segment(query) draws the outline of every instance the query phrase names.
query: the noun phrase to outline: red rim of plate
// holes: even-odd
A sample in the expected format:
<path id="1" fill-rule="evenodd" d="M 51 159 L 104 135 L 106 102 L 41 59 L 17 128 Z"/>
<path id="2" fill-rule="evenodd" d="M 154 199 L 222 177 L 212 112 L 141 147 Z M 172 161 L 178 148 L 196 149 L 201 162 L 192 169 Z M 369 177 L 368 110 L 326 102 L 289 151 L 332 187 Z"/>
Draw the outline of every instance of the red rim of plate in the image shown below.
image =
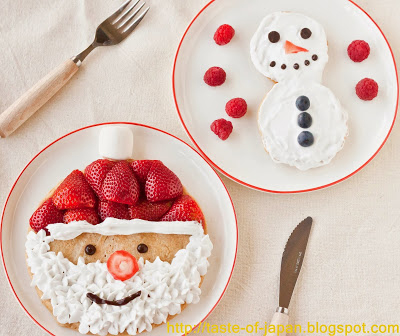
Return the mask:
<path id="1" fill-rule="evenodd" d="M 211 0 L 194 18 L 190 23 L 181 39 L 175 57 L 172 76 L 172 83 L 174 99 L 177 111 L 182 124 L 187 134 L 201 154 L 208 162 L 226 176 L 238 183 L 250 188 L 260 191 L 279 194 L 290 194 L 303 193 L 323 189 L 339 183 L 353 176 L 369 164 L 382 149 L 391 133 L 396 119 L 399 102 L 399 81 L 396 62 L 392 49 L 385 35 L 379 26 L 365 10 L 351 0 L 347 0 L 361 10 L 376 26 L 384 38 L 391 53 L 396 74 L 397 93 L 396 108 L 393 121 L 388 133 L 384 140 L 376 152 L 362 165 L 352 173 L 340 179 L 325 185 L 313 188 L 302 190 L 285 191 L 271 190 L 255 186 L 247 183 L 231 175 L 222 169 L 207 156 L 197 143 L 189 131 L 184 121 L 179 108 L 176 94 L 175 81 L 176 64 L 182 44 L 190 28 L 197 19 L 210 5 L 217 0 Z"/>
<path id="2" fill-rule="evenodd" d="M 0 231 L 0 246 L 2 261 L 6 276 L 13 293 L 18 302 L 25 312 L 36 324 L 49 334 L 53 336 L 56 336 L 39 323 L 28 311 L 24 306 L 18 296 L 14 289 L 8 274 L 3 253 L 3 238 L 2 234 L 3 230 L 3 224 L 4 214 L 10 197 L 17 183 L 22 175 L 32 162 L 43 152 L 51 146 L 62 139 L 70 135 L 89 128 L 105 125 L 118 124 L 122 124 L 133 125 L 148 128 L 168 135 L 178 140 L 187 146 L 201 157 L 201 155 L 191 146 L 184 141 L 173 135 L 167 132 L 154 127 L 137 123 L 127 122 L 109 122 L 105 123 L 100 123 L 84 127 L 71 132 L 59 138 L 48 145 L 32 158 L 27 165 L 23 169 L 14 183 L 9 193 L 4 206 L 1 220 Z M 219 175 L 215 171 L 211 165 L 206 160 L 206 162 L 213 170 L 216 175 L 220 180 L 226 191 L 232 205 L 232 209 L 234 214 L 236 227 L 236 243 L 235 254 L 231 271 L 226 284 L 218 300 L 209 312 L 193 329 L 197 328 L 213 311 L 219 303 L 224 295 L 229 284 L 232 276 L 236 261 L 238 245 L 238 229 L 237 218 L 233 202 L 229 193 L 225 185 Z"/>

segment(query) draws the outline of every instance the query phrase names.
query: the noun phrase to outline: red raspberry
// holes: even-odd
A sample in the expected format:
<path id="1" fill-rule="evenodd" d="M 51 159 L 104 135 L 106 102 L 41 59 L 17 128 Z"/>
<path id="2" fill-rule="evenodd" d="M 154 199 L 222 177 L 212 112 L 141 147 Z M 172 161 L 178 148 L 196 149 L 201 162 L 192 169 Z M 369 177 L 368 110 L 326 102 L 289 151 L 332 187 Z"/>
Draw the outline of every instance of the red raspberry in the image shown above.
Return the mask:
<path id="1" fill-rule="evenodd" d="M 222 140 L 227 140 L 231 133 L 232 133 L 233 127 L 231 122 L 224 119 L 218 119 L 213 122 L 210 127 L 213 132 Z"/>
<path id="2" fill-rule="evenodd" d="M 354 40 L 348 47 L 347 51 L 348 51 L 349 58 L 355 62 L 361 62 L 368 58 L 368 57 L 370 53 L 370 47 L 368 43 L 362 40 Z"/>
<path id="3" fill-rule="evenodd" d="M 228 44 L 234 36 L 235 35 L 235 31 L 230 25 L 226 24 L 223 24 L 225 25 L 221 25 L 217 30 L 214 35 L 214 39 L 217 44 L 222 46 Z"/>
<path id="4" fill-rule="evenodd" d="M 230 117 L 235 118 L 240 118 L 244 116 L 246 114 L 247 110 L 247 104 L 245 100 L 241 98 L 234 98 L 227 103 L 225 108 L 226 112 Z"/>
<path id="5" fill-rule="evenodd" d="M 377 98 L 379 88 L 377 82 L 372 79 L 368 78 L 364 78 L 357 84 L 356 88 L 356 92 L 359 98 L 363 100 L 368 101 L 373 100 L 376 96 Z"/>
<path id="6" fill-rule="evenodd" d="M 205 83 L 211 86 L 219 86 L 223 84 L 225 82 L 226 78 L 226 73 L 222 68 L 218 67 L 212 67 L 205 73 L 204 78 Z"/>

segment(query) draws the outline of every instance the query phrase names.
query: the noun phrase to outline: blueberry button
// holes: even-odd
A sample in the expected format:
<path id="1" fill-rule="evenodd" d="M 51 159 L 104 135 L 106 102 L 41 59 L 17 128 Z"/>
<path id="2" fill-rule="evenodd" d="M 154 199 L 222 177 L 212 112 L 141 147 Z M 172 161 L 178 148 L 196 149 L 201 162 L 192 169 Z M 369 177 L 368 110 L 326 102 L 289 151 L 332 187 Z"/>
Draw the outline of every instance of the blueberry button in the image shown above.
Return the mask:
<path id="1" fill-rule="evenodd" d="M 299 114 L 298 119 L 298 123 L 299 127 L 304 128 L 309 128 L 312 124 L 312 118 L 310 114 L 306 112 L 303 112 Z"/>
<path id="2" fill-rule="evenodd" d="M 308 97 L 304 96 L 301 96 L 297 98 L 296 102 L 296 106 L 298 110 L 303 111 L 307 111 L 310 107 L 310 101 Z"/>
<path id="3" fill-rule="evenodd" d="M 303 147 L 309 147 L 313 145 L 314 141 L 314 137 L 312 133 L 307 131 L 304 131 L 300 133 L 298 137 L 298 143 Z"/>

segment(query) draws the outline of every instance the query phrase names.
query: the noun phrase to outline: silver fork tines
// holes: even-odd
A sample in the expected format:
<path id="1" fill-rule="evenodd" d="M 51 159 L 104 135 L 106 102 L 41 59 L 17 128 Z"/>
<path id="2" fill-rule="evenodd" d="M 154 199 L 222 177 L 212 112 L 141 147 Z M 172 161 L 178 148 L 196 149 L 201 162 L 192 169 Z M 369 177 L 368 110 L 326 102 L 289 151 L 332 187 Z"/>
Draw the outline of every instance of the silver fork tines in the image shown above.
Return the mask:
<path id="1" fill-rule="evenodd" d="M 120 15 L 127 7 L 131 2 L 131 0 L 127 0 L 111 15 L 106 19 L 109 20 L 116 20 Z M 139 0 L 138 1 L 139 3 Z"/>
<path id="2" fill-rule="evenodd" d="M 123 31 L 123 35 L 129 35 L 136 27 L 141 21 L 147 13 L 148 12 L 150 8 L 148 7 L 134 20 L 130 20 L 129 24 Z"/>
<path id="3" fill-rule="evenodd" d="M 129 13 L 130 13 L 133 8 L 138 4 L 140 0 L 136 0 L 136 2 L 129 8 L 124 12 L 125 9 L 131 4 L 132 0 L 128 0 L 114 13 L 116 18 L 115 19 L 112 24 L 114 24 L 113 25 L 117 23 L 122 19 Z M 110 17 L 111 20 L 115 18 L 111 17 Z M 122 13 L 123 12 L 125 13 Z"/>
<path id="4" fill-rule="evenodd" d="M 146 3 L 142 3 L 135 11 L 118 26 L 118 29 L 120 29 L 127 25 L 131 19 L 132 20 L 135 17 L 138 12 L 142 9 L 145 4 Z M 133 6 L 129 11 L 128 13 L 131 13 L 132 9 L 133 11 Z"/>
<path id="5" fill-rule="evenodd" d="M 147 3 L 143 2 L 137 7 L 141 0 L 127 0 L 110 16 L 99 25 L 96 31 L 95 39 L 91 45 L 80 54 L 71 59 L 78 65 L 83 61 L 92 50 L 99 46 L 108 46 L 118 44 L 128 36 L 137 26 L 142 20 L 150 8 L 148 7 L 142 11 L 142 9 Z"/>

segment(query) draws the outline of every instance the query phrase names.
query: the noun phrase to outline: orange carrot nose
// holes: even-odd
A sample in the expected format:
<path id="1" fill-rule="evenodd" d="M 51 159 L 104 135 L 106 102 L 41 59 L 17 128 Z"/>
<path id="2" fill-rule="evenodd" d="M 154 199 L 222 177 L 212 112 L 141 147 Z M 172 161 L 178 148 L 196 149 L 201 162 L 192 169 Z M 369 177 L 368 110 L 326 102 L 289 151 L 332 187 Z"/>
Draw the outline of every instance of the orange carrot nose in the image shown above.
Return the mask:
<path id="1" fill-rule="evenodd" d="M 286 54 L 290 54 L 302 52 L 308 52 L 308 50 L 299 46 L 298 46 L 294 44 L 289 41 L 286 41 L 285 44 L 285 50 Z"/>

